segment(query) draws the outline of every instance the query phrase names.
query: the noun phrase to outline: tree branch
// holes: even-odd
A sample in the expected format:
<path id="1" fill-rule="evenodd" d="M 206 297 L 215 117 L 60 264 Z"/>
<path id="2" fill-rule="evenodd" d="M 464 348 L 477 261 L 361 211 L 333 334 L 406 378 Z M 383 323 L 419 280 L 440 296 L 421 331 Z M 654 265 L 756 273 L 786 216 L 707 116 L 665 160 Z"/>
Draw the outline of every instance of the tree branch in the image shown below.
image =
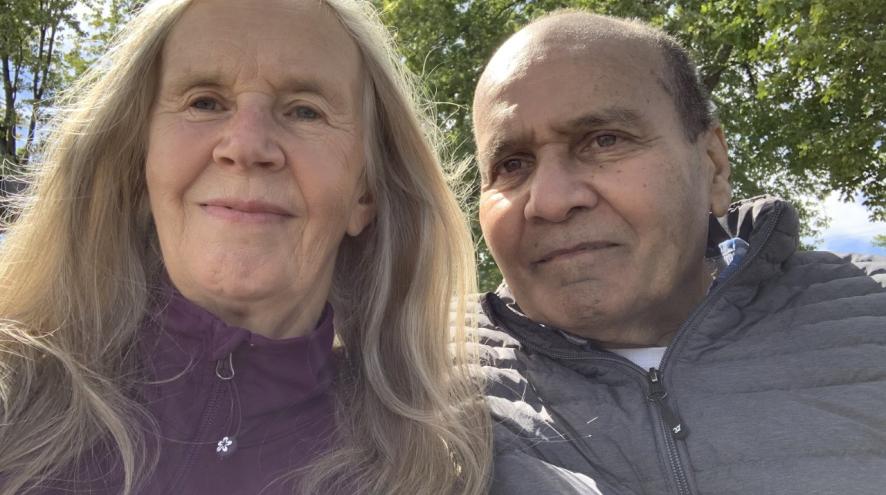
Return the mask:
<path id="1" fill-rule="evenodd" d="M 703 75 L 702 80 L 704 86 L 710 95 L 719 83 L 723 73 L 729 66 L 728 61 L 734 48 L 732 44 L 726 44 L 720 45 L 712 65 L 713 71 Z"/>

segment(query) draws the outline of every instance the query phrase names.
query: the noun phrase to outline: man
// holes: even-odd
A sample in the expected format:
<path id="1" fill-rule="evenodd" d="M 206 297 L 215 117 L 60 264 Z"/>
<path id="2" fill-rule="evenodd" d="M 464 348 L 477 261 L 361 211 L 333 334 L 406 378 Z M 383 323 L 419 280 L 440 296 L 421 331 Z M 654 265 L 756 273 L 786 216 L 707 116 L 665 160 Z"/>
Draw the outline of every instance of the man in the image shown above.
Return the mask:
<path id="1" fill-rule="evenodd" d="M 691 62 L 673 37 L 640 23 L 567 10 L 538 20 L 511 37 L 493 57 L 479 81 L 474 102 L 474 121 L 482 181 L 480 220 L 486 241 L 506 280 L 497 293 L 484 296 L 483 345 L 489 379 L 489 402 L 496 420 L 496 468 L 493 493 L 718 494 L 886 494 L 886 259 L 797 251 L 798 216 L 787 203 L 763 197 L 731 205 L 730 168 L 724 136 Z"/>

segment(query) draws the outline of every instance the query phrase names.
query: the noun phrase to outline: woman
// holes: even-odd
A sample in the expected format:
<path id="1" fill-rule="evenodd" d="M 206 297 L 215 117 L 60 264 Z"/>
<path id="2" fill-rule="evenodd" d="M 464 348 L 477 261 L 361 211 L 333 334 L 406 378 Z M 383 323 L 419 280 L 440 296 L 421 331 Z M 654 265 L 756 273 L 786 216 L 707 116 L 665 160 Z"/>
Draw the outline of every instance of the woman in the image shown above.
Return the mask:
<path id="1" fill-rule="evenodd" d="M 99 493 L 483 493 L 489 468 L 488 420 L 468 372 L 462 329 L 457 329 L 453 368 L 448 327 L 450 300 L 460 322 L 473 279 L 470 237 L 421 126 L 384 29 L 364 4 L 346 0 L 162 0 L 149 3 L 125 30 L 116 47 L 69 94 L 17 221 L 10 228 L 0 256 L 0 493 L 75 491 Z"/>

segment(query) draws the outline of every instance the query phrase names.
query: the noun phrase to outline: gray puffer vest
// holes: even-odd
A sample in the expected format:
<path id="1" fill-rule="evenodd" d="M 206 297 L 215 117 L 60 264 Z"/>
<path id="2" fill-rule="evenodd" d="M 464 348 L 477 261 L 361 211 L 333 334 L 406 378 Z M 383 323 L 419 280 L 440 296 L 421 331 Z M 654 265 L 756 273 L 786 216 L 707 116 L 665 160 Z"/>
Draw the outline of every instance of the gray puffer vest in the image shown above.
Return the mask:
<path id="1" fill-rule="evenodd" d="M 626 359 L 601 349 L 573 344 L 556 331 L 523 317 L 505 290 L 483 297 L 480 334 L 488 385 L 487 397 L 495 420 L 495 452 L 494 494 L 696 494 L 863 495 L 886 493 L 886 258 L 797 251 L 797 215 L 790 205 L 767 197 L 736 204 L 726 219 L 712 223 L 711 249 L 725 236 L 737 233 L 751 245 L 740 267 L 711 291 L 677 332 L 658 369 L 643 370 Z"/>

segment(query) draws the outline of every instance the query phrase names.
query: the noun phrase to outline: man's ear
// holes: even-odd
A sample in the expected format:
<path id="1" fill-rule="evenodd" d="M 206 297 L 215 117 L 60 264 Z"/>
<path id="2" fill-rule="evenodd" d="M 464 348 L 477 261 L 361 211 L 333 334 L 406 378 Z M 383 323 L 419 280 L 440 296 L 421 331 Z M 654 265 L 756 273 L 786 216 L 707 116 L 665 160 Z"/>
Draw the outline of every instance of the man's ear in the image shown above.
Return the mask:
<path id="1" fill-rule="evenodd" d="M 708 163 L 711 168 L 710 188 L 709 193 L 711 211 L 717 217 L 725 215 L 732 200 L 732 190 L 730 181 L 731 169 L 728 154 L 728 149 L 722 127 L 717 123 L 702 134 Z"/>
<path id="2" fill-rule="evenodd" d="M 346 231 L 348 235 L 355 237 L 359 235 L 372 221 L 375 217 L 376 211 L 376 204 L 371 193 L 365 190 L 353 207 L 351 211 Z"/>

